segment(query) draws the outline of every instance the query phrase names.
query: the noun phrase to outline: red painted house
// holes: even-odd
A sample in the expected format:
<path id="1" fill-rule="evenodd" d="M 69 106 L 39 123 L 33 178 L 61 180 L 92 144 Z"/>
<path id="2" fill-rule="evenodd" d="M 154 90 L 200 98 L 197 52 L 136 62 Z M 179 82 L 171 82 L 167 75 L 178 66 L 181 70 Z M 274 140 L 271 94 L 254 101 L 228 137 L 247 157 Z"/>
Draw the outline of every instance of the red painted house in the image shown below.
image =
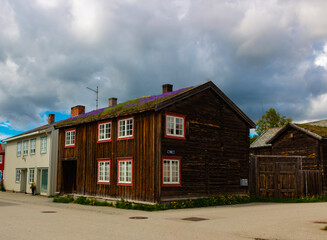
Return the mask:
<path id="1" fill-rule="evenodd" d="M 1 143 L 0 145 L 0 182 L 3 178 L 3 176 L 5 161 L 5 150 L 3 145 Z"/>

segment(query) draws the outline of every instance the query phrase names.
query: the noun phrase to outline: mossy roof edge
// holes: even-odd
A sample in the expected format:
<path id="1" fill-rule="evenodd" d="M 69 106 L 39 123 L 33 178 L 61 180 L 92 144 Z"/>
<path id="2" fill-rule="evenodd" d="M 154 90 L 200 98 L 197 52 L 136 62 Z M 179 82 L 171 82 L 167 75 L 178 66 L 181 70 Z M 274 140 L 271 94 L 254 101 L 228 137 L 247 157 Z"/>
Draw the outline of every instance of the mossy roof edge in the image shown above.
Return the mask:
<path id="1" fill-rule="evenodd" d="M 159 103 L 161 103 L 167 100 L 182 94 L 194 88 L 195 87 L 189 87 L 183 88 L 178 90 L 157 95 L 154 95 L 146 97 L 142 97 L 130 100 L 116 105 L 111 107 L 102 108 L 97 110 L 95 110 L 70 118 L 61 121 L 56 123 L 55 128 L 60 128 L 70 126 L 77 125 L 90 122 L 112 118 L 120 117 L 147 111 L 155 109 L 155 106 Z"/>

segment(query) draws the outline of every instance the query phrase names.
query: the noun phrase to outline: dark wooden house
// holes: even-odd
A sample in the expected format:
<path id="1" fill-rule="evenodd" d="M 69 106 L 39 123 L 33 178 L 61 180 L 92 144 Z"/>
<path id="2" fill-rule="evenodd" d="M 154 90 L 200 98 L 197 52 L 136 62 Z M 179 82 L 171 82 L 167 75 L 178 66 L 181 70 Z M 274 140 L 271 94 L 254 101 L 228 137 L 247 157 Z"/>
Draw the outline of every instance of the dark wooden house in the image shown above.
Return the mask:
<path id="1" fill-rule="evenodd" d="M 324 191 L 327 191 L 327 177 L 325 173 L 327 169 L 327 121 L 324 120 L 315 122 L 303 124 L 298 124 L 290 123 L 283 127 L 269 130 L 258 138 L 254 143 L 252 143 L 250 148 L 254 155 L 286 155 L 303 156 L 301 170 L 317 170 L 321 171 L 322 186 Z"/>
<path id="2" fill-rule="evenodd" d="M 170 84 L 163 85 L 163 94 L 147 97 L 143 97 L 119 104 L 115 98 L 109 99 L 109 107 L 85 113 L 82 105 L 72 108 L 72 117 L 55 125 L 59 130 L 59 148 L 57 190 L 61 193 L 73 193 L 89 196 L 95 196 L 116 199 L 123 198 L 129 200 L 143 202 L 158 202 L 223 193 L 244 193 L 248 192 L 247 182 L 249 169 L 249 129 L 256 126 L 216 85 L 210 81 L 201 85 L 173 91 Z"/>

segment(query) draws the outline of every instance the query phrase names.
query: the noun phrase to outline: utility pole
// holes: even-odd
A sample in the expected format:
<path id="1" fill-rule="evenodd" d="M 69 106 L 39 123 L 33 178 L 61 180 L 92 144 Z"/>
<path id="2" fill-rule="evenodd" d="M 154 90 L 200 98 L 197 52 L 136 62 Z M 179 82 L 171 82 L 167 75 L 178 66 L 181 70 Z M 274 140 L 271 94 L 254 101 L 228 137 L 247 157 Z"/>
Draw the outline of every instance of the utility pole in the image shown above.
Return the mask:
<path id="1" fill-rule="evenodd" d="M 97 85 L 96 90 L 92 89 L 88 87 L 85 87 L 88 89 L 96 93 L 96 111 L 98 108 L 98 87 Z"/>

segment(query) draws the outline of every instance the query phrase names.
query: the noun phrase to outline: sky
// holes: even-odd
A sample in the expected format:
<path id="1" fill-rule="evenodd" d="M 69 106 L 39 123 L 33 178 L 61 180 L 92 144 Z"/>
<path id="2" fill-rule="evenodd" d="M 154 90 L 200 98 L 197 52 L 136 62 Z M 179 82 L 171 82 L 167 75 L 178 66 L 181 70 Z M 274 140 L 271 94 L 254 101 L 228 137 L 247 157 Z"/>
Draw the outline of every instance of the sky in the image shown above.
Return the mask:
<path id="1" fill-rule="evenodd" d="M 0 0 L 0 140 L 47 123 L 47 114 L 55 113 L 56 121 L 70 117 L 70 107 L 77 105 L 85 105 L 88 112 L 95 109 L 96 94 L 86 88 L 99 89 L 99 108 L 107 106 L 109 97 L 118 97 L 118 103 L 137 97 L 161 94 L 161 84 L 170 83 L 174 85 L 174 90 L 200 84 L 208 80 L 212 81 L 254 121 L 258 120 L 266 110 L 273 107 L 281 114 L 292 118 L 296 123 L 327 118 L 327 0 L 267 0 L 263 1 L 245 0 L 116 0 Z"/>

